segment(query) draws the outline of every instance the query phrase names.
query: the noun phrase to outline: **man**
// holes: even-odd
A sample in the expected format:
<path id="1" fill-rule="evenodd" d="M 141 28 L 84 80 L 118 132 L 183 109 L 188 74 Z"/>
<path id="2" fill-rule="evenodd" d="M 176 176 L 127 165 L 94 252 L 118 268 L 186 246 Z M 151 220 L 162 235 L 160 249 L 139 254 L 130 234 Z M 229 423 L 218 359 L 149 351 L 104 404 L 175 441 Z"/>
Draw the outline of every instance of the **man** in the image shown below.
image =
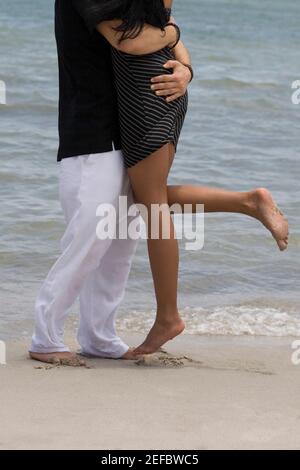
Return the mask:
<path id="1" fill-rule="evenodd" d="M 60 144 L 58 154 L 60 165 L 60 199 L 68 226 L 61 242 L 62 253 L 45 280 L 38 295 L 35 308 L 36 322 L 30 353 L 31 358 L 45 362 L 63 362 L 76 360 L 76 355 L 70 352 L 63 339 L 64 323 L 69 310 L 78 296 L 80 297 L 80 322 L 78 338 L 83 354 L 101 357 L 131 359 L 135 357 L 133 351 L 120 339 L 115 330 L 115 320 L 117 309 L 123 297 L 136 245 L 134 240 L 99 240 L 96 234 L 97 219 L 96 210 L 100 203 L 110 203 L 116 207 L 121 194 L 133 200 L 122 158 L 119 132 L 116 93 L 113 82 L 110 46 L 97 30 L 99 17 L 104 0 L 55 0 L 55 28 L 58 52 L 60 97 L 59 104 L 59 128 Z M 189 65 L 189 54 L 182 48 L 177 52 L 176 61 L 170 61 L 166 66 L 173 69 L 173 74 L 155 78 L 154 91 L 172 99 L 184 94 L 191 77 L 191 69 L 182 63 Z M 176 40 L 176 28 L 166 28 L 165 33 L 159 29 L 146 25 L 139 35 L 149 46 L 149 52 L 160 49 Z M 133 52 L 134 40 L 125 40 L 123 46 L 126 52 Z"/>

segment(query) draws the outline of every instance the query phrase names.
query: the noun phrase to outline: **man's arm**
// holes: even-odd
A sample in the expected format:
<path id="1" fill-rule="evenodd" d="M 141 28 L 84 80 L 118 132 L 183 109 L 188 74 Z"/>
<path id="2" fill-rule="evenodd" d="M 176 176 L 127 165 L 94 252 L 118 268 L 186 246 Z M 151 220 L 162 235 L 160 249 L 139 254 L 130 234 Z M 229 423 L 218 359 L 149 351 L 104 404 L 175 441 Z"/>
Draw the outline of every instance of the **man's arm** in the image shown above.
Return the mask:
<path id="1" fill-rule="evenodd" d="M 174 101 L 175 100 L 186 93 L 190 81 L 192 77 L 191 72 L 184 64 L 191 65 L 191 58 L 189 53 L 181 40 L 174 50 L 175 56 L 175 60 L 170 60 L 163 66 L 168 69 L 173 69 L 173 73 L 159 76 L 152 79 L 151 89 L 159 96 L 164 96 L 168 102 Z"/>
<path id="2" fill-rule="evenodd" d="M 184 42 L 180 41 L 174 50 L 175 55 L 175 59 L 183 64 L 187 64 L 191 65 L 191 57 L 187 49 L 183 43 Z"/>
<path id="3" fill-rule="evenodd" d="M 119 19 L 112 21 L 105 21 L 97 25 L 97 29 L 108 41 L 112 46 L 126 53 L 137 55 L 141 55 L 155 52 L 167 46 L 176 42 L 177 34 L 175 27 L 166 27 L 165 32 L 146 24 L 138 37 L 134 39 L 129 39 L 119 42 L 122 33 L 114 30 L 120 23 Z M 165 96 L 168 102 L 173 101 L 185 94 L 189 83 L 191 79 L 191 71 L 183 64 L 187 64 L 191 65 L 191 56 L 181 40 L 174 49 L 175 60 L 170 60 L 165 64 L 165 68 L 173 69 L 173 74 L 166 74 L 152 79 L 152 84 L 151 88 L 159 96 Z"/>
<path id="4" fill-rule="evenodd" d="M 113 47 L 123 52 L 135 55 L 142 55 L 152 53 L 160 50 L 165 47 L 175 43 L 177 34 L 175 27 L 166 27 L 164 31 L 146 24 L 138 36 L 132 39 L 126 39 L 120 42 L 120 39 L 122 34 L 114 29 L 120 25 L 120 20 L 113 20 L 111 21 L 104 21 L 98 24 L 96 28 L 107 40 Z"/>

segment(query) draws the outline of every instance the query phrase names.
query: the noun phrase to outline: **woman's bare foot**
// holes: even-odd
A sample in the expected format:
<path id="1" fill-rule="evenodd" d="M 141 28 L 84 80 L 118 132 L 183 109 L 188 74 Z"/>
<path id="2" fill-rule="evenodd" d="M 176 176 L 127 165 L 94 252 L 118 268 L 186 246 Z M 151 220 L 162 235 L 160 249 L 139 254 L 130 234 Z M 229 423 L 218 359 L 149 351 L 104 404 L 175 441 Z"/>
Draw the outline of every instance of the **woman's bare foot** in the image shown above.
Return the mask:
<path id="1" fill-rule="evenodd" d="M 249 205 L 250 211 L 249 215 L 257 219 L 269 230 L 276 241 L 280 250 L 283 251 L 288 248 L 288 238 L 289 234 L 288 221 L 278 208 L 270 192 L 264 188 L 257 188 L 249 193 Z"/>
<path id="2" fill-rule="evenodd" d="M 57 365 L 64 365 L 74 367 L 82 367 L 86 366 L 86 362 L 75 353 L 67 352 L 42 353 L 30 352 L 29 355 L 30 358 L 37 361 Z"/>
<path id="3" fill-rule="evenodd" d="M 178 316 L 175 320 L 173 319 L 170 321 L 160 321 L 156 320 L 145 340 L 141 345 L 134 350 L 135 356 L 139 355 L 150 354 L 154 353 L 160 349 L 165 343 L 173 339 L 184 331 L 185 325 L 182 319 Z"/>
<path id="4" fill-rule="evenodd" d="M 130 348 L 120 359 L 125 360 L 136 360 L 137 358 L 137 353 L 136 353 L 134 348 Z"/>

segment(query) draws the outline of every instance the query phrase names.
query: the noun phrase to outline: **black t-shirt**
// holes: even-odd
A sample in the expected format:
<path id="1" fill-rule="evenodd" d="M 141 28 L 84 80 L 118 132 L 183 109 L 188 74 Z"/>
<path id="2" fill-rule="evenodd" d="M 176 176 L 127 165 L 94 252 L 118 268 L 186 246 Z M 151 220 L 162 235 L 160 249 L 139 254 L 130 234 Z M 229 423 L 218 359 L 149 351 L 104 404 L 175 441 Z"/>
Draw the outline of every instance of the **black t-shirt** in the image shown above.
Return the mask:
<path id="1" fill-rule="evenodd" d="M 59 132 L 60 142 L 58 154 L 58 161 L 70 157 L 95 153 L 107 152 L 112 150 L 121 148 L 119 129 L 116 91 L 114 85 L 110 45 L 95 29 L 101 18 L 101 0 L 55 0 L 55 28 L 58 52 L 59 70 Z"/>

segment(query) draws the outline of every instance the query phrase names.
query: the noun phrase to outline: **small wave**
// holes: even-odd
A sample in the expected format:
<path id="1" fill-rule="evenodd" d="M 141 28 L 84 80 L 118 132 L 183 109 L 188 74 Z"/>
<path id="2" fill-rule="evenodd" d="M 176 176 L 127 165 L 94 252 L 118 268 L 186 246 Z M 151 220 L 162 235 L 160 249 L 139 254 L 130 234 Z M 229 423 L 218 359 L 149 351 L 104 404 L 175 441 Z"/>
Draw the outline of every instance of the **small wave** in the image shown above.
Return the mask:
<path id="1" fill-rule="evenodd" d="M 266 307 L 262 308 L 245 306 L 230 306 L 226 307 L 218 307 L 212 313 L 201 309 L 192 311 L 188 308 L 184 313 L 188 325 L 189 333 L 195 334 L 218 335 L 228 335 L 239 336 L 243 335 L 258 336 L 272 336 L 276 337 L 295 336 L 300 336 L 300 316 L 292 315 L 282 310 Z"/>
<path id="2" fill-rule="evenodd" d="M 224 88 L 248 88 L 266 90 L 278 88 L 281 86 L 274 82 L 250 82 L 236 79 L 228 77 L 223 78 L 219 78 L 213 79 L 206 80 L 208 79 L 199 80 L 199 83 L 203 86 L 211 88 L 216 88 L 221 86 Z"/>
<path id="3" fill-rule="evenodd" d="M 234 57 L 222 56 L 213 55 L 209 55 L 206 57 L 206 61 L 216 63 L 214 62 L 229 64 L 235 64 L 239 62 L 238 60 L 233 58 Z"/>
<path id="4" fill-rule="evenodd" d="M 210 310 L 202 308 L 187 308 L 180 312 L 186 324 L 186 333 L 190 334 L 201 335 L 244 336 L 242 335 L 255 336 L 284 337 L 292 336 L 295 337 L 300 337 L 300 315 L 296 313 L 290 313 L 276 308 L 264 307 L 263 308 L 250 306 L 228 306 L 224 307 L 217 307 Z M 142 313 L 136 311 L 128 316 L 119 318 L 118 323 L 118 327 L 122 330 L 127 330 L 145 333 L 150 329 L 153 323 L 155 312 Z"/>
<path id="5" fill-rule="evenodd" d="M 39 102 L 24 102 L 8 103 L 6 106 L 6 111 L 20 112 L 24 112 L 28 113 L 33 112 L 39 112 L 45 114 L 52 113 L 52 114 L 57 112 L 57 103 L 55 102 L 51 102 L 46 100 L 42 101 L 42 100 Z"/>

